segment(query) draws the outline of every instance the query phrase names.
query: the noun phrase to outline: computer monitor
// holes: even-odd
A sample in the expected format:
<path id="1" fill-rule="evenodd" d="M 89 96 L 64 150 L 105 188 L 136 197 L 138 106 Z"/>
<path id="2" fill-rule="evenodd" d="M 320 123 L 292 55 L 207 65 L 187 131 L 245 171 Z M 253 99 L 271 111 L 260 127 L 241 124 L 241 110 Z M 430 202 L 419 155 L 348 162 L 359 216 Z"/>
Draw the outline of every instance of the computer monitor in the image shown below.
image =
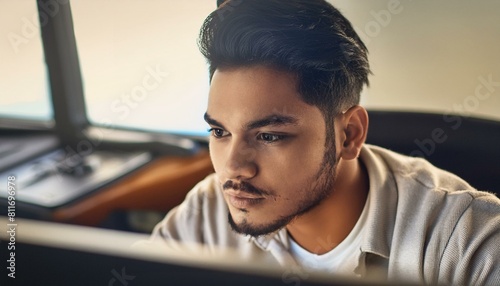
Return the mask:
<path id="1" fill-rule="evenodd" d="M 169 248 L 164 244 L 140 243 L 148 239 L 147 235 L 106 230 L 87 227 L 18 219 L 11 223 L 8 217 L 2 217 L 0 240 L 2 267 L 0 285 L 112 285 L 116 286 L 129 285 L 299 285 L 359 285 L 362 281 L 349 279 L 320 273 L 309 273 L 305 275 L 297 269 L 285 269 L 260 259 L 248 260 L 242 259 L 230 250 L 212 251 L 200 245 L 184 245 L 178 248 Z M 378 284 L 363 280 L 363 284 Z"/>

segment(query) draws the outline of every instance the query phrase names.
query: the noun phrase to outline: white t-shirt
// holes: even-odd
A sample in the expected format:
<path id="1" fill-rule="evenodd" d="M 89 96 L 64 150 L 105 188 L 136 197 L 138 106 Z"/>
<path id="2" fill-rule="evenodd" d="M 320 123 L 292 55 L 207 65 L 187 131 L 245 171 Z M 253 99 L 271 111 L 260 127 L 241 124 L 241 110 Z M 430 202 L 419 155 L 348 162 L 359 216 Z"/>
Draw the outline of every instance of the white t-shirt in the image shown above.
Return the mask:
<path id="1" fill-rule="evenodd" d="M 352 275 L 355 268 L 358 264 L 358 255 L 361 244 L 363 234 L 366 224 L 370 195 L 369 193 L 360 217 L 352 230 L 346 238 L 335 248 L 325 254 L 319 255 L 312 253 L 304 249 L 299 245 L 289 236 L 290 250 L 291 253 L 299 264 L 307 270 L 322 271 L 339 274 Z"/>

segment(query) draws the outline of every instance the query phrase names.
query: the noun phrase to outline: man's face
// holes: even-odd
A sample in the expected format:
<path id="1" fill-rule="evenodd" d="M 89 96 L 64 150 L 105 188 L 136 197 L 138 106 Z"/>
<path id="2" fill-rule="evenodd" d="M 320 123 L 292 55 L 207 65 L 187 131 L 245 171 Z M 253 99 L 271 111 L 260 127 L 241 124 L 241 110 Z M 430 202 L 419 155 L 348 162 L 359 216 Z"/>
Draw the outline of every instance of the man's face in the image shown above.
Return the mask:
<path id="1" fill-rule="evenodd" d="M 335 147 L 325 149 L 326 133 L 324 118 L 318 108 L 307 104 L 300 99 L 295 77 L 288 73 L 261 66 L 255 66 L 232 69 L 216 70 L 212 80 L 207 111 L 205 118 L 212 128 L 210 140 L 210 154 L 219 181 L 223 189 L 223 195 L 230 211 L 229 220 L 234 230 L 255 236 L 265 234 L 279 229 L 287 225 L 292 219 L 317 205 L 332 192 L 335 173 L 335 163 L 327 160 L 326 154 L 335 154 Z"/>

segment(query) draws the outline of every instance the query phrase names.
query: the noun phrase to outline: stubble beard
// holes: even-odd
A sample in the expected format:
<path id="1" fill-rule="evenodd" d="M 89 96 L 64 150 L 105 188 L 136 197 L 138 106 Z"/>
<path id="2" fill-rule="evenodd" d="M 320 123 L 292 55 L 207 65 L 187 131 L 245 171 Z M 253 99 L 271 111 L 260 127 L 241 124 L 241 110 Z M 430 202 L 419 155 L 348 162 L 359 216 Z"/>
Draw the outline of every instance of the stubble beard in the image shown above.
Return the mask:
<path id="1" fill-rule="evenodd" d="M 337 162 L 335 145 L 333 145 L 325 152 L 323 160 L 318 172 L 311 180 L 317 182 L 310 191 L 303 191 L 304 197 L 297 205 L 296 209 L 288 215 L 282 216 L 272 222 L 260 225 L 250 224 L 245 217 L 240 223 L 236 224 L 230 212 L 228 212 L 228 221 L 233 231 L 242 234 L 256 237 L 268 234 L 279 230 L 285 227 L 293 220 L 302 215 L 308 212 L 317 206 L 333 193 L 333 187 L 336 177 L 336 172 Z"/>

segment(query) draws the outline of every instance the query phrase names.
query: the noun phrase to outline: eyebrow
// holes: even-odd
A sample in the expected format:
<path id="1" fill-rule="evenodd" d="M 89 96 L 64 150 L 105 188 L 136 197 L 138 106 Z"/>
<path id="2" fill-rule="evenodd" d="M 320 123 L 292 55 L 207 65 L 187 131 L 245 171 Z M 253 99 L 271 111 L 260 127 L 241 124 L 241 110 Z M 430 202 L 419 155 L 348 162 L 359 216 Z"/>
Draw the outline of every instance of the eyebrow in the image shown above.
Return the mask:
<path id="1" fill-rule="evenodd" d="M 226 129 L 221 123 L 214 119 L 206 112 L 205 111 L 204 118 L 204 119 L 208 124 L 224 128 L 225 129 Z"/>
<path id="2" fill-rule="evenodd" d="M 263 127 L 272 126 L 296 125 L 297 125 L 298 119 L 294 117 L 276 114 L 273 114 L 257 120 L 251 122 L 246 125 L 246 130 L 250 130 Z M 204 113 L 204 118 L 207 123 L 212 125 L 221 127 L 225 129 L 223 125 L 219 122 L 211 117 L 208 113 Z"/>
<path id="3" fill-rule="evenodd" d="M 289 116 L 279 115 L 273 114 L 258 120 L 256 120 L 247 124 L 246 128 L 249 130 L 268 126 L 274 126 L 293 125 L 297 125 L 298 119 L 294 117 Z"/>

